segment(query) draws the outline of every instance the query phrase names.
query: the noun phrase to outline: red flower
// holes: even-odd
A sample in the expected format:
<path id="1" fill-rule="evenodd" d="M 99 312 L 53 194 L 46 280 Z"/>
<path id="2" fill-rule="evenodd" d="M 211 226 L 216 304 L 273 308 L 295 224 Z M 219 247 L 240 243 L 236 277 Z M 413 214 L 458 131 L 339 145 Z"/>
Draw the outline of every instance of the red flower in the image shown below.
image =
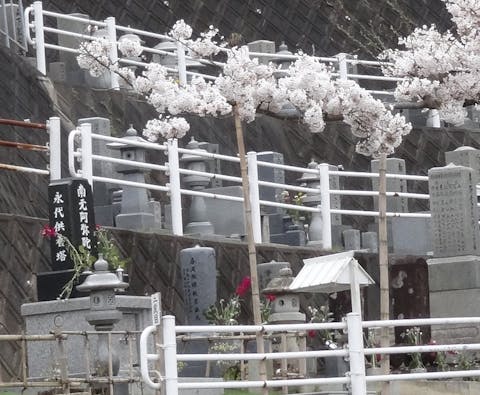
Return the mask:
<path id="1" fill-rule="evenodd" d="M 42 236 L 49 239 L 57 236 L 56 230 L 52 227 L 51 227 L 47 224 L 45 224 L 41 232 Z"/>
<path id="2" fill-rule="evenodd" d="M 307 332 L 307 336 L 310 338 L 314 338 L 315 337 L 317 332 L 314 330 L 308 330 Z"/>
<path id="3" fill-rule="evenodd" d="M 101 225 L 97 224 L 95 226 L 95 230 L 97 231 L 101 230 Z"/>
<path id="4" fill-rule="evenodd" d="M 272 294 L 266 294 L 265 297 L 269 302 L 273 302 L 276 298 L 276 295 Z"/>
<path id="5" fill-rule="evenodd" d="M 249 276 L 247 276 L 243 278 L 240 283 L 237 287 L 235 292 L 238 296 L 242 297 L 250 290 L 251 286 L 251 280 Z"/>

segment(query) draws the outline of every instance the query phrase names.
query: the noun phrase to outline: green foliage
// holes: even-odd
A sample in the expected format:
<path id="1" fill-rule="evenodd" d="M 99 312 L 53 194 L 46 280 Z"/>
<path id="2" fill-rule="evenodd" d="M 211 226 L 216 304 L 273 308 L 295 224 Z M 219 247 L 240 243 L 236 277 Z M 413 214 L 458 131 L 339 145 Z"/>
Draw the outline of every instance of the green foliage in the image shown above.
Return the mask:
<path id="1" fill-rule="evenodd" d="M 227 301 L 223 299 L 208 308 L 204 313 L 205 317 L 211 325 L 234 325 L 238 324 L 238 316 L 240 315 L 241 309 L 239 297 L 237 294 Z"/>
<path id="2" fill-rule="evenodd" d="M 422 333 L 419 327 L 414 327 L 407 330 L 401 334 L 401 337 L 404 338 L 409 345 L 421 345 L 422 343 L 421 337 Z M 417 352 L 414 352 L 410 354 L 411 356 L 411 361 L 409 365 L 409 369 L 420 369 L 425 367 L 422 361 L 421 353 Z"/>

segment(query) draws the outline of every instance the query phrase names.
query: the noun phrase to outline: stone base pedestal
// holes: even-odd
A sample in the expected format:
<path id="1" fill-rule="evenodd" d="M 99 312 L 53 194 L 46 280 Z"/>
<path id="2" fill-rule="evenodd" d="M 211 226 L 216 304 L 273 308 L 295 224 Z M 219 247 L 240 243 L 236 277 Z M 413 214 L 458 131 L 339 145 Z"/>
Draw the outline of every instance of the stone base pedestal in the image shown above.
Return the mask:
<path id="1" fill-rule="evenodd" d="M 480 316 L 480 273 L 480 257 L 469 255 L 460 257 L 436 258 L 427 260 L 429 277 L 430 316 L 434 318 L 443 317 L 459 317 Z M 475 343 L 480 342 L 480 328 L 474 324 L 460 324 L 462 325 L 432 326 L 431 336 L 440 344 L 445 343 Z"/>
<path id="2" fill-rule="evenodd" d="M 116 216 L 116 227 L 120 228 L 129 229 L 140 231 L 150 231 L 154 229 L 154 215 L 149 213 L 133 213 L 131 214 L 120 214 Z"/>

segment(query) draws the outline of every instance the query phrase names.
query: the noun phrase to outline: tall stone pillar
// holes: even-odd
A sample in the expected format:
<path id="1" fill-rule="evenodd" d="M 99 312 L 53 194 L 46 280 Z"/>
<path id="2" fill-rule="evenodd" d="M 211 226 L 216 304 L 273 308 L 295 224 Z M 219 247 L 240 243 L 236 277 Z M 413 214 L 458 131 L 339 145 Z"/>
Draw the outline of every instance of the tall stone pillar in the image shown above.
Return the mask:
<path id="1" fill-rule="evenodd" d="M 480 297 L 480 242 L 475 174 L 472 168 L 450 164 L 445 167 L 434 168 L 429 171 L 429 185 L 432 220 L 432 234 L 434 253 L 434 258 L 427 260 L 429 275 L 430 312 L 431 317 L 480 316 L 480 305 L 478 301 Z M 473 342 L 480 342 L 480 334 L 476 326 L 468 325 L 458 325 L 439 328 L 432 327 L 432 337 L 441 343 L 454 341 Z"/>

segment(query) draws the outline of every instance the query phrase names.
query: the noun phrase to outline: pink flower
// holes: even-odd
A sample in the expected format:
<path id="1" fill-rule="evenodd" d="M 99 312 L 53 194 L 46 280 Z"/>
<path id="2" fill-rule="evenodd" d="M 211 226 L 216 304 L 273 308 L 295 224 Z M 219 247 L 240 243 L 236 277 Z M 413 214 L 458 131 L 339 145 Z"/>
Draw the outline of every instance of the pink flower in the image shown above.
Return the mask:
<path id="1" fill-rule="evenodd" d="M 56 230 L 52 227 L 49 226 L 49 224 L 45 224 L 41 232 L 41 233 L 44 238 L 49 238 L 47 239 L 53 238 L 57 236 Z"/>
<path id="2" fill-rule="evenodd" d="M 273 302 L 276 298 L 276 295 L 272 294 L 266 294 L 265 297 L 269 302 Z"/>
<path id="3" fill-rule="evenodd" d="M 251 286 L 251 280 L 249 276 L 245 276 L 237 287 L 235 292 L 238 296 L 242 297 L 250 290 Z"/>

